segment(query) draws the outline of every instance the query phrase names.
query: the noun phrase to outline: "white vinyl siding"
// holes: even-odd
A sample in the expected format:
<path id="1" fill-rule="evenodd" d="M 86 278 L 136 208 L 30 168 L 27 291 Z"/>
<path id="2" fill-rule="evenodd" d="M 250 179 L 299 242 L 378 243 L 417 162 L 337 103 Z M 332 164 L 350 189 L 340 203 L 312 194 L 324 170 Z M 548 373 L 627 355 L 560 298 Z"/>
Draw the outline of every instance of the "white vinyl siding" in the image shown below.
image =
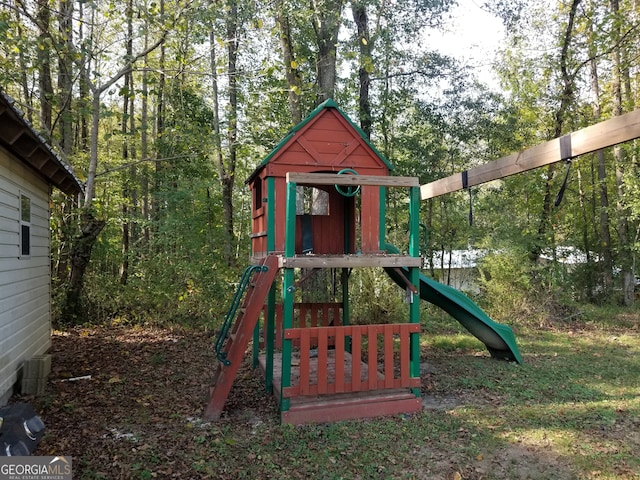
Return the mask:
<path id="1" fill-rule="evenodd" d="M 46 352 L 50 346 L 50 265 L 49 186 L 41 177 L 18 161 L 11 158 L 5 150 L 0 149 L 0 400 L 8 395 L 16 382 L 18 372 L 25 360 Z M 30 249 L 29 256 L 21 255 L 21 228 L 24 223 L 21 218 L 21 196 L 29 197 L 30 203 L 30 216 L 29 221 Z"/>

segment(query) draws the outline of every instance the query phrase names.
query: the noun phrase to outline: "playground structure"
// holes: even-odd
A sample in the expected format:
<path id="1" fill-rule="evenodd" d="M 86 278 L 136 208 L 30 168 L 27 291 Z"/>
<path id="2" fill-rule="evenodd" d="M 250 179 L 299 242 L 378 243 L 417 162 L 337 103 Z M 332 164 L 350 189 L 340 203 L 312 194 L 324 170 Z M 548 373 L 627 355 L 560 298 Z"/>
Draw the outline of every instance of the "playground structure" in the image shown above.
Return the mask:
<path id="1" fill-rule="evenodd" d="M 611 120 L 604 134 L 600 123 L 584 135 L 580 131 L 486 165 L 420 187 L 416 177 L 390 176 L 392 167 L 331 99 L 320 105 L 287 135 L 246 181 L 252 193 L 252 263 L 244 273 L 216 341 L 217 364 L 205 416 L 216 421 L 221 415 L 234 379 L 252 339 L 254 365 L 263 369 L 266 389 L 275 395 L 283 423 L 325 422 L 420 411 L 420 298 L 431 302 L 447 312 L 486 345 L 492 357 L 522 362 L 512 329 L 493 321 L 464 294 L 420 274 L 419 227 L 420 200 L 476 185 L 640 136 L 640 113 Z M 351 323 L 349 280 L 352 268 L 381 267 L 407 294 L 407 322 L 357 325 Z M 386 242 L 386 195 L 389 188 L 406 190 L 409 221 L 406 255 Z M 341 287 L 331 300 L 304 298 L 305 286 L 330 271 Z"/>

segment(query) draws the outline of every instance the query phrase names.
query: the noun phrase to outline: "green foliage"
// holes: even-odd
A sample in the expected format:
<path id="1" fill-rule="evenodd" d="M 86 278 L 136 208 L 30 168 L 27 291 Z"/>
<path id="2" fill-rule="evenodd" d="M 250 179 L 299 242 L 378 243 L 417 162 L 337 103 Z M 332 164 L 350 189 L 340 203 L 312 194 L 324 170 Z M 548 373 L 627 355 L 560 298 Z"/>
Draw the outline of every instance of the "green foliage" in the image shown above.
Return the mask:
<path id="1" fill-rule="evenodd" d="M 224 316 L 232 290 L 230 284 L 235 272 L 219 264 L 216 256 L 196 252 L 190 257 L 168 259 L 166 254 L 153 255 L 144 259 L 144 264 L 138 265 L 126 285 L 122 285 L 114 272 L 93 268 L 87 275 L 83 305 L 85 324 L 103 324 L 111 322 L 129 324 L 143 324 L 147 323 L 162 324 L 181 323 L 185 325 L 211 325 L 215 327 Z M 57 307 L 64 299 L 58 295 L 54 295 L 54 320 L 57 320 Z M 56 291 L 60 294 L 65 290 L 61 289 Z"/>
<path id="2" fill-rule="evenodd" d="M 493 251 L 482 259 L 479 269 L 483 303 L 487 305 L 487 311 L 499 321 L 510 324 L 514 318 L 528 325 L 537 326 L 546 326 L 573 321 L 579 314 L 572 291 L 569 287 L 572 278 L 567 273 L 567 268 L 554 257 L 544 259 L 535 263 L 531 263 L 530 252 L 520 246 L 512 246 Z"/>
<path id="3" fill-rule="evenodd" d="M 166 28 L 163 47 L 138 60 L 131 74 L 131 83 L 115 82 L 101 98 L 95 212 L 108 223 L 93 251 L 85 289 L 87 321 L 104 321 L 116 318 L 142 322 L 160 312 L 171 318 L 216 318 L 229 297 L 228 284 L 235 281 L 249 253 L 249 196 L 241 183 L 290 129 L 287 88 L 276 16 L 281 13 L 290 23 L 294 67 L 301 83 L 297 93 L 304 114 L 316 105 L 318 31 L 314 31 L 310 4 L 285 0 L 268 4 L 242 1 L 224 5 L 208 2 L 155 4 L 139 11 L 129 11 L 118 2 L 88 3 L 82 12 L 86 38 L 72 54 L 74 86 L 70 112 L 62 112 L 69 92 L 57 92 L 49 100 L 55 113 L 73 116 L 76 141 L 68 158 L 81 178 L 87 178 L 88 155 L 85 134 L 90 110 L 80 64 L 90 61 L 89 75 L 98 86 L 118 70 L 127 41 L 120 26 L 132 22 L 134 47 L 153 42 Z M 416 176 L 424 184 L 546 140 L 555 132 L 592 123 L 594 115 L 586 67 L 592 57 L 599 68 L 601 117 L 613 114 L 611 53 L 619 51 L 623 59 L 635 58 L 631 5 L 623 3 L 620 14 L 613 15 L 608 4 L 581 4 L 565 58 L 574 87 L 571 105 L 558 115 L 566 75 L 559 68 L 568 6 L 491 0 L 483 5 L 506 21 L 508 35 L 497 67 L 505 94 L 498 94 L 477 83 L 469 69 L 422 43 L 426 27 L 446 27 L 452 0 L 401 0 L 392 6 L 362 1 L 369 20 L 366 59 L 359 56 L 362 41 L 347 12 L 343 10 L 338 56 L 337 102 L 353 119 L 357 118 L 360 82 L 359 66 L 366 68 L 372 117 L 372 141 L 396 168 L 395 174 Z M 421 220 L 429 231 L 429 242 L 421 249 L 428 258 L 432 251 L 481 247 L 495 252 L 483 265 L 484 302 L 506 319 L 514 312 L 528 313 L 536 324 L 573 316 L 572 301 L 604 302 L 617 297 L 603 288 L 600 212 L 605 208 L 611 219 L 613 267 L 633 265 L 640 249 L 638 230 L 640 211 L 637 161 L 620 166 L 621 186 L 617 182 L 614 157 L 607 152 L 605 160 L 610 207 L 601 206 L 595 161 L 577 158 L 562 206 L 543 213 L 545 194 L 559 190 L 562 168 L 547 182 L 546 171 L 533 171 L 471 190 L 421 203 Z M 55 14 L 48 25 L 36 25 L 37 5 L 26 3 L 0 11 L 0 82 L 28 113 L 38 112 L 38 83 L 45 70 L 37 63 L 48 56 L 54 86 L 62 64 L 55 55 L 67 52 Z M 406 317 L 401 293 L 380 273 L 352 273 L 361 289 L 353 311 L 360 320 Z M 65 259 L 78 222 L 58 197 L 52 210 L 54 281 L 57 301 L 69 271 Z M 571 270 L 556 264 L 530 264 L 530 254 L 559 247 L 578 247 L 589 254 L 589 263 Z M 388 203 L 388 241 L 407 249 L 405 198 L 391 188 Z M 223 218 L 221 181 L 226 173 L 233 176 L 233 235 L 227 235 Z M 230 78 L 237 83 L 237 132 L 226 131 L 234 114 L 230 113 Z M 238 40 L 236 71 L 229 72 L 229 41 Z M 630 82 L 622 105 L 633 109 L 634 88 Z M 611 31 L 618 26 L 629 33 L 614 46 Z M 625 220 L 631 232 L 626 242 L 617 235 Z M 238 161 L 231 167 L 228 157 L 233 141 Z M 627 146 L 626 158 L 635 159 L 635 146 Z M 50 133 L 55 146 L 61 133 L 55 129 Z M 131 244 L 122 243 L 125 228 Z M 468 225 L 471 205 L 474 223 Z"/>
<path id="4" fill-rule="evenodd" d="M 353 270 L 350 279 L 350 291 L 352 310 L 352 322 L 358 324 L 370 324 L 406 322 L 408 318 L 408 306 L 405 302 L 405 293 L 394 284 L 382 269 L 361 269 Z"/>
<path id="5" fill-rule="evenodd" d="M 492 314 L 497 318 L 508 318 L 512 316 L 518 318 L 528 318 L 537 310 L 530 300 L 533 290 L 531 282 L 532 269 L 526 252 L 521 250 L 514 250 L 491 253 L 484 257 L 479 268 L 483 295 L 486 300 L 490 305 Z"/>

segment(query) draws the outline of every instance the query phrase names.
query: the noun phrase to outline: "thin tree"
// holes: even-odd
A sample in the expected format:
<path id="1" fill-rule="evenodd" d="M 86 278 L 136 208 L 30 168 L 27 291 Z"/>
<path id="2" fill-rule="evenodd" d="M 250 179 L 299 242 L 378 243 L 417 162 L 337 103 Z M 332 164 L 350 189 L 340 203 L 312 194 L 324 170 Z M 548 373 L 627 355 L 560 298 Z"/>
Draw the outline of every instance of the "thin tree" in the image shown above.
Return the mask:
<path id="1" fill-rule="evenodd" d="M 335 91 L 337 75 L 337 57 L 338 35 L 340 29 L 343 0 L 311 0 L 312 10 L 312 23 L 315 33 L 318 52 L 316 62 L 316 79 L 317 83 L 316 100 L 317 104 L 335 96 Z"/>
<path id="2" fill-rule="evenodd" d="M 39 35 L 37 41 L 37 55 L 39 74 L 38 78 L 39 82 L 40 100 L 40 124 L 50 136 L 52 129 L 52 102 L 54 95 L 51 71 L 50 46 L 52 36 L 50 31 L 51 25 L 51 9 L 48 0 L 38 0 L 37 5 L 36 21 L 39 31 Z"/>
<path id="3" fill-rule="evenodd" d="M 67 157 L 72 153 L 73 147 L 73 116 L 72 112 L 73 90 L 73 54 L 74 50 L 73 43 L 73 2 L 70 0 L 59 0 L 58 25 L 59 32 L 58 61 L 58 93 L 59 129 L 60 133 L 59 138 L 61 149 Z"/>
<path id="4" fill-rule="evenodd" d="M 609 196 L 607 182 L 607 168 L 604 151 L 600 150 L 595 153 L 597 165 L 597 187 L 599 203 L 599 236 L 600 240 L 598 249 L 602 258 L 600 269 L 600 275 L 605 293 L 610 291 L 613 284 L 613 259 L 611 241 L 609 211 Z M 596 50 L 594 28 L 593 21 L 590 21 L 588 26 L 589 32 L 589 60 L 591 87 L 594 99 L 593 108 L 593 112 L 594 122 L 602 121 L 601 95 L 599 81 L 599 73 L 596 58 L 597 51 Z M 592 14 L 589 18 L 593 18 Z"/>
<path id="5" fill-rule="evenodd" d="M 574 100 L 576 71 L 571 71 L 569 66 L 570 56 L 570 47 L 574 33 L 574 27 L 579 5 L 582 0 L 572 0 L 570 7 L 566 25 L 561 37 L 561 48 L 559 62 L 561 88 L 559 96 L 560 103 L 554 115 L 554 122 L 551 138 L 560 137 L 565 127 L 565 117 Z M 553 199 L 552 184 L 558 164 L 552 164 L 547 167 L 545 187 L 542 208 L 540 214 L 537 233 L 538 237 L 531 250 L 530 257 L 533 262 L 537 262 L 542 252 L 543 238 L 549 233 Z"/>
<path id="6" fill-rule="evenodd" d="M 275 7 L 275 20 L 278 27 L 279 38 L 283 56 L 283 61 L 288 89 L 288 101 L 290 114 L 293 126 L 297 124 L 303 120 L 301 101 L 302 87 L 302 80 L 298 70 L 298 62 L 295 55 L 292 30 L 289 12 L 285 11 L 286 5 L 283 0 L 277 0 Z"/>
<path id="7" fill-rule="evenodd" d="M 369 96 L 370 74 L 371 67 L 373 63 L 371 55 L 372 51 L 366 4 L 363 0 L 352 2 L 352 11 L 353 17 L 357 30 L 357 37 L 359 48 L 358 75 L 359 82 L 358 103 L 358 114 L 361 128 L 368 137 L 371 138 L 372 122 L 372 117 L 371 104 Z"/>
<path id="8" fill-rule="evenodd" d="M 88 69 L 83 68 L 81 73 L 91 93 L 91 120 L 90 143 L 90 156 L 83 204 L 80 215 L 80 234 L 76 239 L 70 253 L 71 271 L 65 302 L 62 308 L 63 318 L 67 321 L 75 321 L 80 310 L 80 301 L 85 273 L 90 260 L 93 247 L 100 233 L 106 224 L 105 220 L 97 217 L 94 208 L 96 175 L 98 164 L 98 146 L 101 106 L 101 96 L 119 80 L 129 72 L 137 61 L 145 57 L 164 43 L 167 34 L 165 30 L 156 41 L 156 42 L 139 53 L 125 59 L 121 67 L 114 75 L 100 83 L 99 78 L 95 81 L 90 77 Z"/>
<path id="9" fill-rule="evenodd" d="M 629 213 L 625 198 L 625 153 L 622 146 L 616 145 L 613 150 L 615 165 L 616 188 L 617 196 L 616 208 L 618 216 L 618 234 L 620 246 L 620 256 L 623 303 L 628 306 L 634 304 L 634 275 L 632 257 L 629 242 L 629 230 L 628 219 Z M 622 63 L 623 50 L 625 46 L 621 42 L 621 14 L 618 0 L 610 0 L 610 7 L 613 18 L 613 25 L 611 33 L 613 42 L 617 46 L 612 53 L 612 112 L 613 116 L 620 116 L 623 112 L 623 83 L 627 83 L 624 77 L 625 68 Z"/>

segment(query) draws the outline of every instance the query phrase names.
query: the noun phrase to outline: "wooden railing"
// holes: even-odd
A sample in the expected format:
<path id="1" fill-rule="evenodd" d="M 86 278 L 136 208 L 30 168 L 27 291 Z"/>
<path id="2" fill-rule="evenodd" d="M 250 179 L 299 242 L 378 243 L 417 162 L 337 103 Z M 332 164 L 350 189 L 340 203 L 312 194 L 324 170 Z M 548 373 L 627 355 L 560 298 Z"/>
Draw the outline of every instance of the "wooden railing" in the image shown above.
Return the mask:
<path id="1" fill-rule="evenodd" d="M 284 340 L 299 341 L 299 351 L 294 355 L 292 363 L 291 385 L 283 388 L 283 397 L 310 396 L 327 394 L 416 387 L 420 387 L 420 378 L 411 376 L 410 359 L 410 335 L 420 331 L 420 324 L 386 324 L 299 328 L 285 329 Z M 350 343 L 352 352 L 347 352 L 346 346 Z M 330 342 L 335 344 L 330 349 Z"/>
<path id="2" fill-rule="evenodd" d="M 319 327 L 338 326 L 342 325 L 342 303 L 294 303 L 294 326 L 300 328 Z M 278 350 L 282 348 L 283 304 L 277 304 L 275 310 L 275 339 L 274 346 Z M 266 316 L 267 307 L 265 306 L 263 311 Z M 297 340 L 294 345 L 298 344 Z"/>

